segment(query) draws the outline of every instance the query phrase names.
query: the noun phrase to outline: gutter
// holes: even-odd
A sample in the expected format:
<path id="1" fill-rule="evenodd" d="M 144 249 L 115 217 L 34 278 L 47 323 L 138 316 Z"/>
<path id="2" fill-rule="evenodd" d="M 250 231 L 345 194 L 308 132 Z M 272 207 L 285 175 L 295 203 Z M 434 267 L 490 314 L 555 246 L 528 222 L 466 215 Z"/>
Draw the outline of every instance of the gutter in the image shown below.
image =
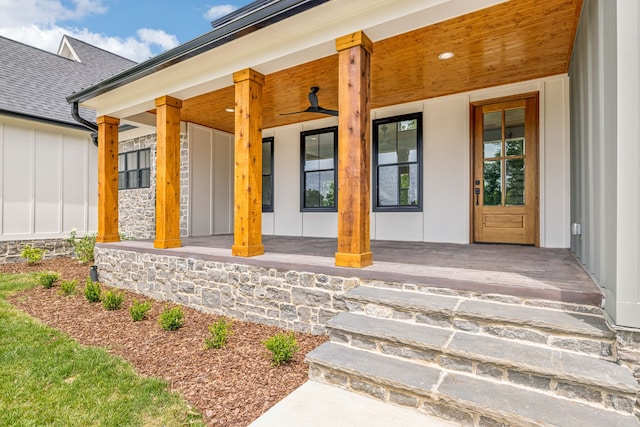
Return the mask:
<path id="1" fill-rule="evenodd" d="M 174 48 L 102 81 L 88 88 L 79 91 L 66 98 L 69 103 L 76 103 L 83 102 L 169 67 L 177 64 L 220 46 L 298 14 L 324 3 L 330 0 L 259 0 L 228 15 L 212 23 L 215 27 L 212 31 Z"/>
<path id="2" fill-rule="evenodd" d="M 83 118 L 79 115 L 79 103 L 76 101 L 72 103 L 72 117 L 78 122 L 83 125 L 83 126 L 92 130 L 91 134 L 90 134 L 94 145 L 97 147 L 98 145 L 98 126 L 94 123 L 87 120 Z"/>

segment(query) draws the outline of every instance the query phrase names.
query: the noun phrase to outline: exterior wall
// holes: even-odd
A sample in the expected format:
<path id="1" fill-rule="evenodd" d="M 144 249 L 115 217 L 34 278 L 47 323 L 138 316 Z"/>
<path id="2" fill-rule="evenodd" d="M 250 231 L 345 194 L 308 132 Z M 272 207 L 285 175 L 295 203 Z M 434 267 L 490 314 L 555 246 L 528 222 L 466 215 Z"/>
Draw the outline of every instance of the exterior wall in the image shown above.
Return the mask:
<path id="1" fill-rule="evenodd" d="M 587 0 L 584 5 L 570 70 L 571 79 L 572 153 L 571 159 L 572 179 L 571 222 L 581 224 L 581 234 L 572 236 L 571 249 L 605 292 L 605 310 L 617 325 L 640 328 L 640 274 L 637 267 L 640 263 L 640 225 L 638 220 L 640 209 L 640 174 L 638 170 L 640 155 L 638 144 L 640 105 L 640 54 L 639 41 L 640 10 L 637 2 L 625 1 Z"/>
<path id="2" fill-rule="evenodd" d="M 126 238 L 141 239 L 153 239 L 155 235 L 156 164 L 156 133 L 150 134 L 129 139 L 121 139 L 118 146 L 119 154 L 141 149 L 150 148 L 150 188 L 119 190 L 118 202 L 119 216 L 119 230 Z M 187 236 L 189 224 L 188 218 L 189 194 L 189 140 L 186 132 L 181 132 L 180 163 L 180 236 Z"/>
<path id="3" fill-rule="evenodd" d="M 24 247 L 27 245 L 34 247 L 45 249 L 46 251 L 43 258 L 46 259 L 58 256 L 72 256 L 74 253 L 74 249 L 72 245 L 64 239 L 38 239 L 34 240 L 0 241 L 0 264 L 9 263 L 22 262 L 26 261 L 20 255 Z"/>
<path id="4" fill-rule="evenodd" d="M 543 79 L 389 107 L 372 111 L 372 120 L 413 112 L 422 112 L 424 124 L 423 145 L 423 212 L 414 213 L 400 212 L 371 212 L 371 238 L 380 240 L 421 241 L 457 243 L 470 243 L 470 159 L 469 102 L 535 91 L 540 92 L 540 242 L 543 247 L 569 248 L 569 92 L 567 76 L 562 75 Z M 337 125 L 335 117 L 264 130 L 263 137 L 274 136 L 274 212 L 263 216 L 263 234 L 323 237 L 335 237 L 337 233 L 337 213 L 300 212 L 300 132 Z"/>
<path id="5" fill-rule="evenodd" d="M 8 117 L 0 117 L 0 227 L 0 241 L 36 239 L 53 239 L 66 237 L 74 227 L 80 235 L 97 230 L 97 148 L 92 144 L 89 132 Z"/>

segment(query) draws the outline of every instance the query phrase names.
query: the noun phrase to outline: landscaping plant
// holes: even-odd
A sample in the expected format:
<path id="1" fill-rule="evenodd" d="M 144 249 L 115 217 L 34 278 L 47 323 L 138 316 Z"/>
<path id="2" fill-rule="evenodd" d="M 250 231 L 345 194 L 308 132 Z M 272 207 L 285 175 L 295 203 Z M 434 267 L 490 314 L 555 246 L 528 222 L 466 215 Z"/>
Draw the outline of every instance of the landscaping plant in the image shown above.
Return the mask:
<path id="1" fill-rule="evenodd" d="M 107 310 L 116 310 L 120 309 L 124 301 L 125 297 L 124 293 L 112 290 L 111 290 L 104 293 L 101 298 L 103 307 Z"/>
<path id="2" fill-rule="evenodd" d="M 294 354 L 298 352 L 299 348 L 297 342 L 293 333 L 277 333 L 277 334 L 264 341 L 263 344 L 272 354 L 272 361 L 274 365 L 278 366 L 291 360 Z"/>
<path id="3" fill-rule="evenodd" d="M 34 247 L 31 245 L 27 245 L 22 248 L 21 257 L 26 259 L 29 265 L 34 265 L 39 263 L 42 259 L 46 251 L 45 249 L 41 248 Z"/>
<path id="4" fill-rule="evenodd" d="M 158 321 L 159 325 L 164 329 L 170 331 L 176 330 L 180 328 L 184 322 L 183 317 L 183 312 L 181 308 L 177 306 L 169 308 L 165 306 L 164 310 L 160 315 Z"/>
<path id="5" fill-rule="evenodd" d="M 82 237 L 78 238 L 77 236 L 77 232 L 75 228 L 71 230 L 69 238 L 67 240 L 74 248 L 75 255 L 78 260 L 82 263 L 88 263 L 94 261 L 94 251 L 96 239 L 96 234 L 88 234 Z"/>
<path id="6" fill-rule="evenodd" d="M 87 278 L 85 287 L 84 292 L 86 299 L 90 302 L 99 302 L 101 299 L 101 290 L 99 282 L 94 282 L 89 278 Z"/>
<path id="7" fill-rule="evenodd" d="M 205 349 L 212 349 L 210 348 L 218 349 L 222 348 L 226 344 L 227 338 L 232 334 L 231 325 L 232 327 L 232 322 L 225 319 L 226 318 L 222 318 L 208 326 L 208 329 L 212 337 L 205 338 Z"/>
<path id="8" fill-rule="evenodd" d="M 152 306 L 150 301 L 143 302 L 133 299 L 133 302 L 129 310 L 129 312 L 133 321 L 141 321 L 145 319 Z"/>
<path id="9" fill-rule="evenodd" d="M 38 283 L 42 285 L 44 288 L 48 289 L 52 287 L 54 283 L 58 281 L 59 279 L 59 274 L 54 272 L 47 272 L 45 273 L 40 273 L 37 277 Z"/>
<path id="10" fill-rule="evenodd" d="M 71 296 L 76 294 L 77 292 L 77 280 L 73 279 L 75 280 L 66 280 L 61 282 L 60 287 L 59 293 L 64 296 Z"/>

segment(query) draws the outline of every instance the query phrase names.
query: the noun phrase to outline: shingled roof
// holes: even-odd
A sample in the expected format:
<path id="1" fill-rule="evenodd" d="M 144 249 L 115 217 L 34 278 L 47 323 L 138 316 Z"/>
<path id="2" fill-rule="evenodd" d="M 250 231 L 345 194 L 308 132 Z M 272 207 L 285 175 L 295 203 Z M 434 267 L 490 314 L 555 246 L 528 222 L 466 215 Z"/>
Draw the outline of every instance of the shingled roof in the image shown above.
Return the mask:
<path id="1" fill-rule="evenodd" d="M 0 114 L 6 114 L 67 125 L 78 126 L 77 122 L 71 117 L 71 107 L 65 98 L 77 91 L 91 86 L 136 64 L 129 60 L 68 36 L 63 37 L 60 52 L 64 51 L 65 55 L 55 54 L 0 36 L 0 110 Z M 95 117 L 92 111 L 81 109 L 82 116 L 93 121 Z"/>

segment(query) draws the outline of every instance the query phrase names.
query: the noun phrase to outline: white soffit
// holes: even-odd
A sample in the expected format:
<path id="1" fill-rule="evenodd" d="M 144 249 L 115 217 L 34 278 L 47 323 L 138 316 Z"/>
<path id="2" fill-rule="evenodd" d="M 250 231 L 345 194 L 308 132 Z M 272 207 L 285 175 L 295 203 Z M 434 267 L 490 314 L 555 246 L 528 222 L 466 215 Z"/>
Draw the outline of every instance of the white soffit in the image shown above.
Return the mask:
<path id="1" fill-rule="evenodd" d="M 509 0 L 332 0 L 316 7 L 225 44 L 202 54 L 110 91 L 87 101 L 83 105 L 96 110 L 98 116 L 105 115 L 123 118 L 155 108 L 154 99 L 166 95 L 184 99 L 232 85 L 232 72 L 251 67 L 264 74 L 268 74 L 317 59 L 335 54 L 335 39 L 362 29 L 374 42 L 504 2 Z"/>

